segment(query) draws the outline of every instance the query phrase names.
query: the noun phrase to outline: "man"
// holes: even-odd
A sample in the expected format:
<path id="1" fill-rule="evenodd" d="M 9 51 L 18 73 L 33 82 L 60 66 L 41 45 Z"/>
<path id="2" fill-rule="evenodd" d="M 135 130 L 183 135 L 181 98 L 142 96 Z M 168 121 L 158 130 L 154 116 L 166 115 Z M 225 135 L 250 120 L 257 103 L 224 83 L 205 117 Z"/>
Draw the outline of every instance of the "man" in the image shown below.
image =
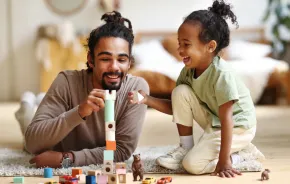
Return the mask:
<path id="1" fill-rule="evenodd" d="M 31 164 L 35 163 L 37 167 L 44 167 L 46 166 L 55 168 L 60 167 L 64 160 L 68 160 L 72 161 L 74 166 L 78 166 L 103 163 L 103 153 L 106 143 L 105 133 L 104 104 L 105 90 L 117 90 L 117 96 L 115 104 L 116 138 L 117 147 L 114 156 L 114 162 L 120 162 L 129 159 L 136 148 L 144 119 L 147 107 L 146 105 L 139 106 L 128 103 L 127 97 L 129 92 L 135 90 L 143 90 L 149 94 L 149 89 L 148 85 L 144 79 L 127 74 L 132 60 L 132 47 L 134 39 L 131 23 L 128 19 L 123 18 L 119 12 L 114 12 L 109 14 L 104 14 L 102 18 L 107 23 L 92 31 L 88 40 L 88 48 L 87 61 L 88 69 L 79 71 L 64 71 L 59 74 L 42 100 L 31 123 L 27 128 L 25 135 L 26 148 L 30 153 L 39 154 L 30 160 Z M 124 26 L 126 21 L 130 27 Z"/>

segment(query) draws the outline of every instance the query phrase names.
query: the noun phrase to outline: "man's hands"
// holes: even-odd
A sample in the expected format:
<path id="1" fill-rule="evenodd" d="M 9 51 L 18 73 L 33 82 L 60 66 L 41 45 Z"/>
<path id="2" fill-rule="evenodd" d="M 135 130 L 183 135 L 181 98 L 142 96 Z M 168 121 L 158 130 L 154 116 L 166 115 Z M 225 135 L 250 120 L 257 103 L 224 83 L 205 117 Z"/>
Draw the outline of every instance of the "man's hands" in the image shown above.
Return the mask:
<path id="1" fill-rule="evenodd" d="M 46 151 L 32 158 L 29 162 L 30 164 L 34 164 L 35 163 L 37 168 L 48 167 L 54 168 L 58 168 L 61 167 L 61 163 L 63 156 L 61 152 L 50 151 Z"/>
<path id="2" fill-rule="evenodd" d="M 99 89 L 93 89 L 90 93 L 85 101 L 79 105 L 79 110 L 78 108 L 79 115 L 83 118 L 90 115 L 93 111 L 97 112 L 105 107 L 105 90 Z"/>
<path id="3" fill-rule="evenodd" d="M 241 172 L 238 171 L 233 168 L 232 167 L 231 159 L 229 158 L 225 160 L 219 160 L 216 167 L 215 171 L 210 175 L 213 176 L 217 176 L 217 175 L 223 178 L 226 177 L 228 178 L 235 177 L 235 175 L 241 175 Z"/>

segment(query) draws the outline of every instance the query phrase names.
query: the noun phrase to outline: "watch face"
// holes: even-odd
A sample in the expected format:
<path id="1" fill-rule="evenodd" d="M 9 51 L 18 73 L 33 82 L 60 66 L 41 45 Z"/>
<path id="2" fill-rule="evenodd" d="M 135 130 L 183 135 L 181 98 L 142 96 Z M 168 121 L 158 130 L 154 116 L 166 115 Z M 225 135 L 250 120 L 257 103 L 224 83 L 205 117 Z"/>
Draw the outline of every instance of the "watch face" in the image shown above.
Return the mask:
<path id="1" fill-rule="evenodd" d="M 64 158 L 61 164 L 63 168 L 66 168 L 71 167 L 72 163 L 71 159 L 69 158 Z"/>

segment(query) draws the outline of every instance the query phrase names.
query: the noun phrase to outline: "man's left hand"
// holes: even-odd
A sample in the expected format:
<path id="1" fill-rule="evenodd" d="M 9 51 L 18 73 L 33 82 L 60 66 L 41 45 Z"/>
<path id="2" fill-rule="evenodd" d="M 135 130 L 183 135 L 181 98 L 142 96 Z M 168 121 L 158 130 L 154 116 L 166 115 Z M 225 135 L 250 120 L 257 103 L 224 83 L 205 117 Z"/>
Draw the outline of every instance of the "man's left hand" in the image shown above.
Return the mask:
<path id="1" fill-rule="evenodd" d="M 61 152 L 51 151 L 46 151 L 32 158 L 29 162 L 30 164 L 34 164 L 35 163 L 37 168 L 48 167 L 54 168 L 58 168 L 61 167 L 61 163 L 62 159 L 63 156 Z"/>

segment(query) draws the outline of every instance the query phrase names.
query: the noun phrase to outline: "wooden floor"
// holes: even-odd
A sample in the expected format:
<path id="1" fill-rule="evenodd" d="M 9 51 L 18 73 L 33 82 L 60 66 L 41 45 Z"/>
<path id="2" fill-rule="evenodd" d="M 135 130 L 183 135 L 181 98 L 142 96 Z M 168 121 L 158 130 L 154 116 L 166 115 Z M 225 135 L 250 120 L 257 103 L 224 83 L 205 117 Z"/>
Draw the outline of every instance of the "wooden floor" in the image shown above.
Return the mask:
<path id="1" fill-rule="evenodd" d="M 267 159 L 264 163 L 264 168 L 268 168 L 271 170 L 270 179 L 265 183 L 286 184 L 290 184 L 290 107 L 257 107 L 258 128 L 254 143 L 265 155 Z M 179 140 L 175 124 L 171 123 L 171 117 L 160 113 L 149 108 L 142 134 L 140 139 L 139 146 L 177 144 Z M 6 147 L 20 149 L 22 148 L 22 136 L 18 125 L 14 117 L 14 113 L 17 108 L 17 104 L 0 104 L 0 147 Z M 201 176 L 183 175 L 169 175 L 173 177 L 173 184 L 206 183 L 214 184 L 223 183 L 235 183 L 239 184 L 250 183 L 261 183 L 260 178 L 260 172 L 256 172 L 254 173 L 245 173 L 241 176 L 237 176 L 236 178 L 226 179 L 205 175 Z M 51 180 L 39 177 L 25 177 L 25 183 L 30 184 L 35 184 Z M 13 177 L 2 177 L 0 180 L 0 184 L 7 184 L 13 181 Z M 132 174 L 128 173 L 128 183 L 134 183 L 138 184 L 142 182 L 132 182 Z M 200 130 L 197 128 L 194 135 L 196 140 L 200 135 Z M 150 176 L 159 178 L 165 175 L 149 174 L 144 177 Z"/>

